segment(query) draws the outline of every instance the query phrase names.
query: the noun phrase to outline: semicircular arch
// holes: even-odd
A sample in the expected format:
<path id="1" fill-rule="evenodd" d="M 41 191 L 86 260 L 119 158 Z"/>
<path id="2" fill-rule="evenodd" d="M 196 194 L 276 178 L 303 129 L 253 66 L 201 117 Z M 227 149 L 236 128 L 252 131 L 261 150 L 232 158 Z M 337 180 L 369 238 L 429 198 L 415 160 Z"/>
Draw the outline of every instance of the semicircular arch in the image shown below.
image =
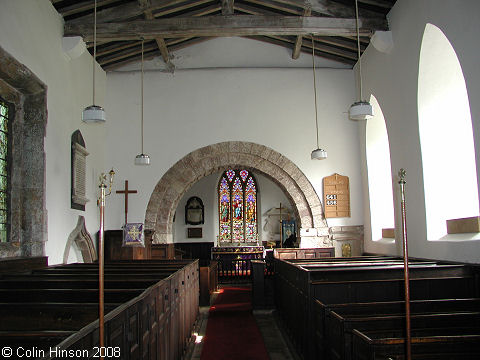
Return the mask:
<path id="1" fill-rule="evenodd" d="M 291 203 L 300 228 L 316 228 L 325 236 L 328 232 L 328 228 L 320 199 L 310 182 L 300 169 L 293 162 L 274 150 L 265 146 L 249 142 L 232 141 L 209 145 L 193 151 L 178 161 L 164 174 L 155 187 L 148 203 L 145 218 L 145 228 L 155 233 L 154 242 L 173 242 L 173 218 L 179 201 L 192 185 L 202 178 L 218 171 L 225 170 L 230 167 L 242 167 L 259 172 L 270 179 L 280 187 Z"/>

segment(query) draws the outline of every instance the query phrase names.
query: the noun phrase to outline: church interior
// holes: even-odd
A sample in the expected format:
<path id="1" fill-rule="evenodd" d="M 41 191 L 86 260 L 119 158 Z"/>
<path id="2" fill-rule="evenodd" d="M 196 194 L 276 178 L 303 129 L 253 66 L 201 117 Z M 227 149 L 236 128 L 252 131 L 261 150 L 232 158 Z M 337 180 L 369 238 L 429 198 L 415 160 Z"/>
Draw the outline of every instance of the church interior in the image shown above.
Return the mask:
<path id="1" fill-rule="evenodd" d="M 102 0 L 0 0 L 0 283 L 1 303 L 0 346 L 4 349 L 24 349 L 22 356 L 42 359 L 66 357 L 93 346 L 108 351 L 100 357 L 130 359 L 186 359 L 202 318 L 201 307 L 210 307 L 205 326 L 221 329 L 232 304 L 238 305 L 236 325 L 247 323 L 253 310 L 273 309 L 291 348 L 303 359 L 472 359 L 480 357 L 480 279 L 480 179 L 480 80 L 478 44 L 480 4 L 477 0 Z M 203 344 L 201 360 L 221 358 L 227 349 L 246 358 L 273 358 L 271 350 L 252 345 L 262 335 L 248 328 L 253 356 L 230 344 L 231 337 L 242 338 L 244 333 Z M 391 319 L 376 319 L 374 314 L 385 312 Z M 34 320 L 22 327 L 21 314 Z"/>

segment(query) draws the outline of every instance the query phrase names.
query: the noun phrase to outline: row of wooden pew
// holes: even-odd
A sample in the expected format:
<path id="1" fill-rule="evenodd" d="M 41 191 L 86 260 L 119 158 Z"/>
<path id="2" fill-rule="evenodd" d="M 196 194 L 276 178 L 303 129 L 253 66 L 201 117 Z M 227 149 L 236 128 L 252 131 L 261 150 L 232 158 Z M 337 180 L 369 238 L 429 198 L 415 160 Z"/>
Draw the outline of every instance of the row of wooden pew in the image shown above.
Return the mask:
<path id="1" fill-rule="evenodd" d="M 339 360 L 393 360 L 405 358 L 405 326 L 404 275 L 403 260 L 395 257 L 364 256 L 353 258 L 334 258 L 311 260 L 275 260 L 275 295 L 276 307 L 299 353 L 306 359 Z M 423 260 L 413 260 L 409 262 L 410 282 L 412 341 L 412 359 L 480 359 L 480 293 L 479 270 L 476 266 Z"/>
<path id="2" fill-rule="evenodd" d="M 110 262 L 105 264 L 105 349 L 99 349 L 98 294 L 98 264 L 73 264 L 48 267 L 25 274 L 0 274 L 0 348 L 9 347 L 13 353 L 11 358 L 22 358 L 57 359 L 69 357 L 82 358 L 93 358 L 103 350 L 106 358 L 129 359 L 179 359 L 185 348 L 198 314 L 199 284 L 198 260 L 182 261 L 139 260 Z"/>

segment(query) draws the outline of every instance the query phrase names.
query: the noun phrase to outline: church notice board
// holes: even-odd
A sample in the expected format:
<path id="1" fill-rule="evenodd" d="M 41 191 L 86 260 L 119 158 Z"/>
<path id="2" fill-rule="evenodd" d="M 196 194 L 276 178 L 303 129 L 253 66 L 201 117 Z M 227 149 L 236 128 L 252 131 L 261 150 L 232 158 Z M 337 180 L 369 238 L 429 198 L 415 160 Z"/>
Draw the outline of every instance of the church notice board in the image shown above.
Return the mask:
<path id="1" fill-rule="evenodd" d="M 324 204 L 325 206 L 325 218 L 350 217 L 350 203 L 349 182 L 349 178 L 336 173 L 323 179 Z"/>

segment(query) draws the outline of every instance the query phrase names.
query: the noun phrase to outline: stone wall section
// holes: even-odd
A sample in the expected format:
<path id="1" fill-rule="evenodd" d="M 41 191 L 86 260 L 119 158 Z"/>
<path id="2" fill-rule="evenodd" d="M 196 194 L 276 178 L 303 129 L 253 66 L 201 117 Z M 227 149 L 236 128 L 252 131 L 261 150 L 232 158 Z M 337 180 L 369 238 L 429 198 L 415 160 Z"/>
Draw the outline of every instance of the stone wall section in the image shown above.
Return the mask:
<path id="1" fill-rule="evenodd" d="M 320 199 L 310 182 L 303 173 L 293 162 L 274 150 L 265 146 L 249 142 L 233 141 L 214 144 L 196 150 L 190 153 L 173 165 L 164 175 L 156 185 L 148 203 L 145 218 L 145 228 L 152 231 L 154 243 L 168 243 L 173 242 L 172 232 L 174 215 L 178 204 L 182 197 L 195 182 L 211 174 L 228 168 L 243 167 L 260 173 L 276 183 L 283 191 L 293 207 L 294 213 L 299 222 L 299 228 L 304 229 L 317 228 L 319 234 L 327 234 L 319 239 L 322 246 L 330 246 L 331 242 L 328 236 L 328 230 Z"/>
<path id="2" fill-rule="evenodd" d="M 47 87 L 31 71 L 0 47 L 0 86 L 3 98 L 14 105 L 14 118 L 12 119 L 10 140 L 11 144 L 9 179 L 10 183 L 9 224 L 9 242 L 0 244 L 0 257 L 28 257 L 41 256 L 45 254 L 45 243 L 47 239 L 47 214 L 45 196 L 46 191 L 44 142 L 46 133 L 47 115 Z"/>

